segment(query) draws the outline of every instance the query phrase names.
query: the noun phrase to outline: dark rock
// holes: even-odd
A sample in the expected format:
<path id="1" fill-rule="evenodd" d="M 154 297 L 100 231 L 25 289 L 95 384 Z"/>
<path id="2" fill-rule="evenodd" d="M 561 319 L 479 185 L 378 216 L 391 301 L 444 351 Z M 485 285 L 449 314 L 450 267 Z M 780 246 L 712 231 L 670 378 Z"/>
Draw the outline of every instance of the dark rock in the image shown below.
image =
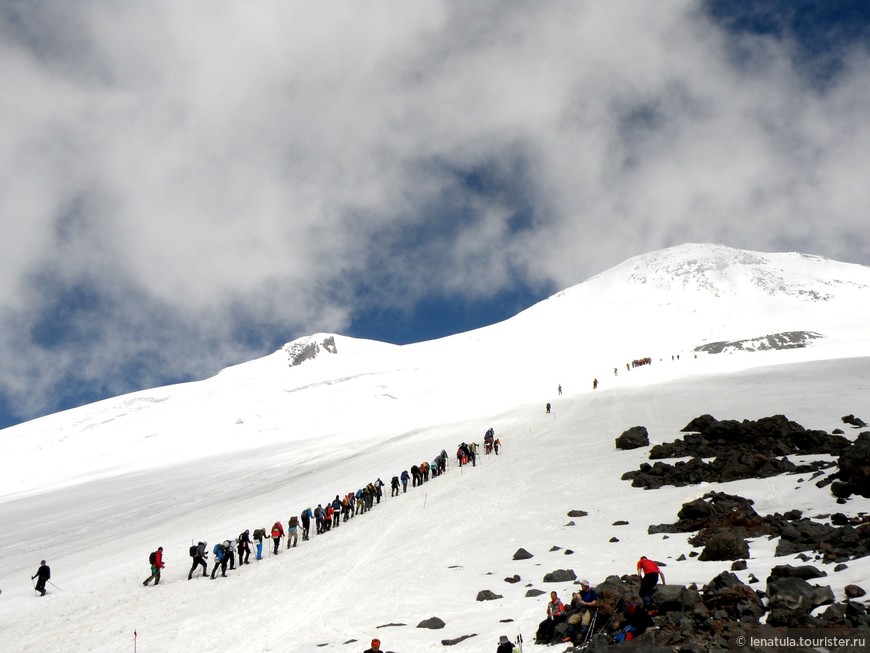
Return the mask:
<path id="1" fill-rule="evenodd" d="M 801 578 L 787 577 L 769 577 L 767 584 L 768 605 L 770 612 L 767 619 L 768 626 L 800 627 L 808 625 L 810 612 L 817 607 L 834 602 L 834 596 L 830 587 L 812 586 Z"/>
<path id="2" fill-rule="evenodd" d="M 578 578 L 573 570 L 560 569 L 546 574 L 543 578 L 543 582 L 564 582 L 573 581 Z"/>
<path id="3" fill-rule="evenodd" d="M 535 556 L 523 548 L 519 548 L 513 556 L 513 560 L 520 560 L 529 559 Z"/>
<path id="4" fill-rule="evenodd" d="M 611 537 L 609 541 L 609 542 L 613 543 L 621 541 L 619 539 L 615 537 Z"/>
<path id="5" fill-rule="evenodd" d="M 839 470 L 836 475 L 841 482 L 850 487 L 852 492 L 870 498 L 870 432 L 861 432 L 854 443 L 842 449 L 838 462 Z M 833 490 L 836 483 L 832 483 L 832 491 L 837 497 L 842 496 Z"/>
<path id="6" fill-rule="evenodd" d="M 505 578 L 504 581 L 508 583 L 515 583 L 520 582 L 521 578 L 519 575 L 513 575 L 515 576 Z"/>
<path id="7" fill-rule="evenodd" d="M 549 552 L 553 552 L 561 550 L 561 547 L 554 545 L 554 547 L 553 545 L 549 551 Z"/>
<path id="8" fill-rule="evenodd" d="M 800 578 L 804 580 L 809 580 L 826 576 L 828 574 L 811 565 L 806 565 L 794 567 L 790 565 L 779 565 L 772 568 L 770 573 L 770 577 L 783 577 Z"/>
<path id="9" fill-rule="evenodd" d="M 564 552 L 565 555 L 571 555 L 575 552 L 574 551 L 570 549 L 566 549 Z"/>
<path id="10" fill-rule="evenodd" d="M 546 592 L 542 590 L 536 589 L 528 589 L 525 595 L 527 597 L 536 597 L 541 595 L 546 594 Z"/>
<path id="11" fill-rule="evenodd" d="M 478 601 L 483 601 L 496 600 L 504 597 L 495 593 L 489 590 L 483 590 L 478 592 L 476 599 Z"/>
<path id="12" fill-rule="evenodd" d="M 446 625 L 444 621 L 437 617 L 431 617 L 420 622 L 417 626 L 417 628 L 432 629 L 442 629 Z"/>
<path id="13" fill-rule="evenodd" d="M 866 591 L 859 586 L 853 584 L 849 584 L 844 587 L 844 592 L 847 597 L 851 599 L 859 598 L 866 595 Z"/>
<path id="14" fill-rule="evenodd" d="M 585 511 L 581 510 L 572 510 L 567 513 L 568 516 L 573 518 L 580 517 L 584 517 L 588 515 L 589 514 Z"/>
<path id="15" fill-rule="evenodd" d="M 617 449 L 628 450 L 649 446 L 649 439 L 647 429 L 642 426 L 635 426 L 623 432 L 620 436 L 615 439 L 615 445 Z"/>
<path id="16" fill-rule="evenodd" d="M 611 524 L 614 526 L 618 526 L 629 525 L 629 521 L 619 520 Z"/>
<path id="17" fill-rule="evenodd" d="M 841 563 L 836 565 L 835 564 L 834 571 L 837 572 L 842 571 L 848 568 L 848 565 Z"/>
<path id="18" fill-rule="evenodd" d="M 731 571 L 741 571 L 747 569 L 747 564 L 746 560 L 736 560 L 731 566 Z"/>
<path id="19" fill-rule="evenodd" d="M 819 461 L 798 466 L 780 457 L 790 454 L 811 454 L 826 453 L 835 455 L 850 443 L 848 439 L 818 431 L 808 430 L 780 415 L 749 421 L 738 422 L 734 420 L 718 421 L 707 414 L 690 422 L 683 431 L 690 431 L 682 440 L 653 446 L 649 454 L 650 459 L 659 460 L 666 458 L 692 458 L 672 465 L 658 462 L 651 467 L 645 463 L 637 471 L 625 473 L 622 478 L 631 481 L 633 486 L 652 489 L 666 485 L 680 486 L 705 482 L 723 482 L 747 478 L 763 478 L 784 473 L 811 472 L 830 466 L 829 462 Z M 702 458 L 715 458 L 712 462 L 704 462 Z"/>
<path id="20" fill-rule="evenodd" d="M 450 646 L 455 645 L 469 638 L 477 636 L 475 632 L 474 634 L 465 635 L 454 639 L 442 639 L 440 643 L 444 646 Z"/>
<path id="21" fill-rule="evenodd" d="M 702 591 L 704 605 L 710 610 L 719 612 L 731 619 L 741 621 L 756 622 L 764 612 L 764 607 L 756 592 L 740 581 L 737 576 L 729 572 L 723 572 L 707 583 Z"/>
<path id="22" fill-rule="evenodd" d="M 862 428 L 868 426 L 865 422 L 851 414 L 850 414 L 841 418 L 844 423 L 851 425 L 857 428 Z"/>
<path id="23" fill-rule="evenodd" d="M 723 530 L 715 533 L 710 538 L 700 555 L 698 560 L 705 561 L 737 560 L 749 557 L 749 547 L 747 542 L 733 532 Z"/>

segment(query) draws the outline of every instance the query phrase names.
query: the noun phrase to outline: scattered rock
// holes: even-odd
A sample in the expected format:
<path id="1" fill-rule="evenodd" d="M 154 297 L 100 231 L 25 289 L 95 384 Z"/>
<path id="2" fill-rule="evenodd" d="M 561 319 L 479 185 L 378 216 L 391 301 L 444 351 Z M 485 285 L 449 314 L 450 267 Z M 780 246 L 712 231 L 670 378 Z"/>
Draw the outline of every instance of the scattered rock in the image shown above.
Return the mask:
<path id="1" fill-rule="evenodd" d="M 578 578 L 573 570 L 560 569 L 546 574 L 543 578 L 543 582 L 564 582 L 573 581 Z"/>
<path id="2" fill-rule="evenodd" d="M 417 626 L 417 628 L 432 629 L 442 629 L 446 625 L 444 621 L 437 617 L 431 617 L 420 622 Z"/>
<path id="3" fill-rule="evenodd" d="M 783 577 L 800 578 L 804 580 L 809 580 L 826 576 L 828 574 L 811 565 L 806 565 L 794 567 L 790 565 L 779 565 L 772 568 L 770 573 L 770 577 Z"/>
<path id="4" fill-rule="evenodd" d="M 477 633 L 466 635 L 453 639 L 442 639 L 440 643 L 444 646 L 450 646 L 455 645 L 469 638 L 477 636 Z"/>
<path id="5" fill-rule="evenodd" d="M 853 584 L 849 584 L 844 587 L 844 591 L 846 596 L 851 599 L 859 598 L 866 595 L 866 591 L 859 586 Z"/>
<path id="6" fill-rule="evenodd" d="M 489 590 L 483 590 L 478 592 L 476 599 L 477 601 L 481 601 L 498 600 L 504 597 L 495 593 Z"/>
<path id="7" fill-rule="evenodd" d="M 650 445 L 647 429 L 643 426 L 635 426 L 623 432 L 620 436 L 615 439 L 615 445 L 617 449 L 628 450 L 644 447 Z"/>
<path id="8" fill-rule="evenodd" d="M 868 426 L 865 422 L 851 414 L 850 414 L 841 418 L 844 423 L 851 425 L 857 428 L 862 428 Z"/>
<path id="9" fill-rule="evenodd" d="M 525 595 L 527 597 L 536 597 L 541 595 L 546 594 L 546 592 L 542 590 L 536 589 L 528 589 Z"/>
<path id="10" fill-rule="evenodd" d="M 520 560 L 529 559 L 535 556 L 523 548 L 519 548 L 513 556 L 513 560 Z"/>
<path id="11" fill-rule="evenodd" d="M 504 581 L 508 583 L 515 583 L 520 582 L 521 578 L 519 575 L 513 575 L 515 576 L 505 578 Z"/>
<path id="12" fill-rule="evenodd" d="M 708 561 L 737 560 L 749 557 L 749 547 L 746 541 L 733 532 L 723 530 L 715 533 L 710 538 L 700 555 L 699 560 Z"/>
<path id="13" fill-rule="evenodd" d="M 567 513 L 568 516 L 573 518 L 580 517 L 584 517 L 588 515 L 589 514 L 585 511 L 581 510 L 572 510 Z"/>
<path id="14" fill-rule="evenodd" d="M 619 539 L 615 537 L 611 537 L 609 541 L 609 542 L 613 543 L 621 541 Z"/>
<path id="15" fill-rule="evenodd" d="M 823 587 L 811 585 L 801 578 L 787 577 L 769 577 L 767 583 L 768 606 L 770 611 L 767 620 L 767 624 L 772 626 L 795 627 L 807 626 L 810 622 L 810 612 L 817 607 L 834 602 L 834 595 L 830 587 Z"/>
<path id="16" fill-rule="evenodd" d="M 747 564 L 746 560 L 736 560 L 731 566 L 731 571 L 741 571 L 747 569 Z"/>
<path id="17" fill-rule="evenodd" d="M 620 526 L 629 525 L 629 521 L 619 520 L 611 524 L 614 526 Z"/>

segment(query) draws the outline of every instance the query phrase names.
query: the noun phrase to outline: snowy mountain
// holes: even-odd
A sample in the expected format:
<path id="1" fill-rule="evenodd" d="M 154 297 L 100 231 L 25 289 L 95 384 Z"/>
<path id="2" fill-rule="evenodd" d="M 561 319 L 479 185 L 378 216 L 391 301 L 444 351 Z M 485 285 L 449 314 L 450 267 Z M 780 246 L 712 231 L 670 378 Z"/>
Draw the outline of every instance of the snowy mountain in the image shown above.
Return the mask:
<path id="1" fill-rule="evenodd" d="M 646 426 L 652 444 L 675 440 L 688 421 L 707 412 L 720 419 L 755 419 L 780 413 L 813 430 L 842 428 L 841 415 L 870 416 L 870 268 L 799 254 L 762 254 L 713 245 L 685 245 L 630 259 L 499 324 L 438 340 L 403 347 L 323 333 L 299 339 L 266 357 L 224 370 L 212 379 L 133 393 L 0 430 L 0 519 L 6 535 L 0 547 L 0 632 L 10 651 L 120 651 L 136 644 L 139 651 L 308 651 L 361 651 L 378 635 L 385 649 L 405 653 L 444 650 L 441 640 L 476 634 L 453 647 L 458 651 L 494 651 L 499 635 L 522 632 L 529 643 L 544 614 L 545 599 L 525 597 L 531 587 L 570 595 L 571 583 L 543 583 L 544 573 L 566 567 L 596 583 L 611 574 L 631 573 L 641 553 L 666 562 L 668 583 L 704 583 L 731 564 L 678 558 L 694 549 L 683 536 L 648 535 L 647 526 L 674 521 L 681 504 L 716 489 L 753 499 L 759 514 L 799 509 L 815 515 L 870 513 L 870 500 L 857 496 L 839 506 L 830 491 L 795 475 L 644 491 L 619 478 L 646 460 L 647 450 L 617 451 L 613 438 L 634 425 Z M 356 489 L 379 477 L 384 480 L 463 441 L 480 441 L 487 427 L 494 427 L 505 449 L 470 469 L 451 466 L 447 473 L 311 541 L 213 580 L 187 577 L 189 544 L 235 537 Z M 741 578 L 764 578 L 775 563 L 775 541 L 756 539 Z M 849 583 L 867 583 L 870 561 L 861 557 L 824 579 L 839 597 Z M 167 566 L 160 586 L 143 588 L 149 551 L 163 545 Z M 44 599 L 35 595 L 27 580 L 44 557 L 52 567 L 54 584 Z M 415 628 L 432 615 L 447 622 L 441 631 Z M 477 602 L 477 593 L 488 588 L 503 598 Z M 519 546 L 535 554 L 529 561 L 511 559 Z M 570 510 L 583 510 L 589 515 L 568 526 Z M 634 368 L 631 361 L 647 358 L 652 363 Z"/>

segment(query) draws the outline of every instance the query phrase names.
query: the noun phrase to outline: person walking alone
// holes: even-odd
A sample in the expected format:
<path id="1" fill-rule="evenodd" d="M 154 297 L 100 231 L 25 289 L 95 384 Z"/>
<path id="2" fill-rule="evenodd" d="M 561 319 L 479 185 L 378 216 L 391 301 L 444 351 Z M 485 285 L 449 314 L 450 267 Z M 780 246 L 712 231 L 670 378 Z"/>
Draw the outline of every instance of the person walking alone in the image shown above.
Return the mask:
<path id="1" fill-rule="evenodd" d="M 37 571 L 32 577 L 32 579 L 38 579 L 34 589 L 39 592 L 42 597 L 47 593 L 45 587 L 51 576 L 50 569 L 45 560 L 41 560 L 40 565 Z"/>

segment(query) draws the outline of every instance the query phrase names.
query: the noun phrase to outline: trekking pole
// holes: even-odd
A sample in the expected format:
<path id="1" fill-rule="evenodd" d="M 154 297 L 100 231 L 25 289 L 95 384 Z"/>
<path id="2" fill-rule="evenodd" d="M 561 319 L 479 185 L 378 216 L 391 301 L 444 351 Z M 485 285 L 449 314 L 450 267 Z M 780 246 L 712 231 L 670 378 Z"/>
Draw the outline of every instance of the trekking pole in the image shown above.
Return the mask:
<path id="1" fill-rule="evenodd" d="M 51 585 L 60 591 L 64 591 L 62 589 L 57 586 L 52 582 L 50 580 L 46 582 Z"/>
<path id="2" fill-rule="evenodd" d="M 137 647 L 137 632 L 138 631 L 134 630 L 134 653 L 136 653 Z"/>

